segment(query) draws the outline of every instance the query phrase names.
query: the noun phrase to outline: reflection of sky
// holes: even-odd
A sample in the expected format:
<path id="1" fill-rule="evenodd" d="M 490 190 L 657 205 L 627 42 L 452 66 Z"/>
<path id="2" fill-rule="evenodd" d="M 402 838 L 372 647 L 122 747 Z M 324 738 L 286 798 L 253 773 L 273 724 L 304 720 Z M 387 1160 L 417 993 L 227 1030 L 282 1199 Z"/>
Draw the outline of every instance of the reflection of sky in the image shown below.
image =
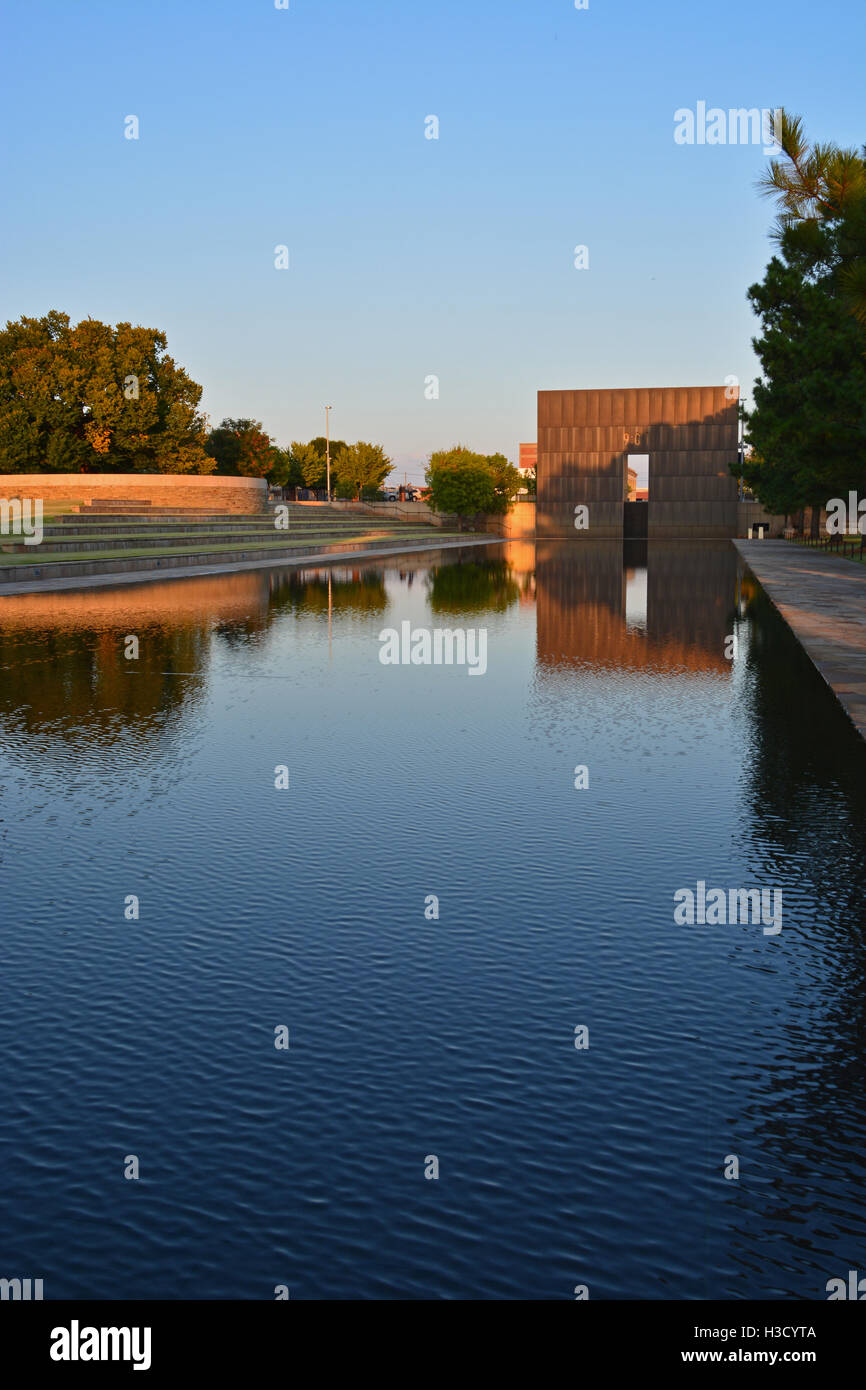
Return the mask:
<path id="1" fill-rule="evenodd" d="M 647 629 L 647 567 L 638 567 L 625 570 L 626 584 L 625 611 L 626 627 L 632 629 Z"/>
<path id="2" fill-rule="evenodd" d="M 577 1240 L 599 1296 L 819 1296 L 863 1224 L 863 1191 L 849 1180 L 865 1141 L 860 1077 L 846 1071 L 862 973 L 837 834 L 862 880 L 862 826 L 810 776 L 796 789 L 815 849 L 804 856 L 785 802 L 766 816 L 755 767 L 785 767 L 813 733 L 795 705 L 787 731 L 759 700 L 755 666 L 720 679 L 708 644 L 723 637 L 736 576 L 705 547 L 670 575 L 659 618 L 679 657 L 699 638 L 696 669 L 681 672 L 661 642 L 655 664 L 614 664 L 653 639 L 623 641 L 621 548 L 575 554 L 556 541 L 539 556 L 538 607 L 472 608 L 446 616 L 431 607 L 428 565 L 361 565 L 353 602 L 333 572 L 330 633 L 327 585 L 251 587 L 243 575 L 224 575 L 221 595 L 174 581 L 158 625 L 162 589 L 96 610 L 92 628 L 55 633 L 47 609 L 7 646 L 0 702 L 0 864 L 4 885 L 5 1141 L 16 1158 L 0 1187 L 6 1269 L 51 1269 L 56 1295 L 236 1297 L 281 1278 L 306 1297 L 558 1297 L 574 1283 Z M 703 879 L 716 886 L 785 883 L 785 931 L 777 942 L 748 927 L 683 929 L 672 920 L 673 891 Z M 419 626 L 487 627 L 488 672 L 381 664 L 378 631 L 408 619 Z M 105 1178 L 105 1152 L 133 1136 L 159 1165 L 158 1195 L 136 1203 Z M 706 1153 L 726 1154 L 733 1134 L 757 1177 L 727 1202 Z M 443 1205 L 409 1159 L 439 1146 L 457 1173 Z M 762 633 L 763 677 L 784 692 L 795 676 Z M 120 653 L 134 615 L 150 619 L 134 674 Z M 518 1177 L 478 1182 L 505 1145 Z M 588 1066 L 570 1046 L 574 1023 L 595 1029 Z M 39 720 L 10 750 L 14 719 L 28 703 Z M 142 922 L 128 928 L 121 913 L 126 893 L 141 894 Z M 648 571 L 636 565 L 624 578 L 636 612 Z M 591 1165 L 557 1161 L 576 1132 Z M 275 1054 L 272 1027 L 289 1023 L 292 1052 Z M 767 1203 L 768 1183 L 785 1180 L 790 1202 Z M 73 1203 L 65 1179 L 72 1152 L 81 1178 Z M 427 893 L 441 897 L 441 921 L 423 917 Z M 61 1050 L 45 1039 L 46 1016 L 65 1037 Z M 590 787 L 574 787 L 575 765 L 589 767 Z M 290 788 L 275 789 L 274 769 L 289 767 Z M 368 605 L 383 573 L 387 604 Z M 651 572 L 671 557 L 650 546 Z M 816 676 L 816 700 L 836 706 Z M 536 645 L 536 615 L 551 641 Z M 820 1147 L 833 1126 L 832 1158 Z"/>

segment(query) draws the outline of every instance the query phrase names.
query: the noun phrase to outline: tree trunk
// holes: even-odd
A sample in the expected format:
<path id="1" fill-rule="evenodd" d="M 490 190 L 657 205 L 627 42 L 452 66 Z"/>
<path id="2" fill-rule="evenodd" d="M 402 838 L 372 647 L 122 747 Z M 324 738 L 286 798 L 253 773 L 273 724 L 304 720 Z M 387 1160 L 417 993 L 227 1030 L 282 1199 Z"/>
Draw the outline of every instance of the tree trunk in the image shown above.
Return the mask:
<path id="1" fill-rule="evenodd" d="M 818 540 L 820 532 L 820 524 L 821 506 L 813 504 L 811 510 L 811 514 L 810 535 L 813 540 Z"/>

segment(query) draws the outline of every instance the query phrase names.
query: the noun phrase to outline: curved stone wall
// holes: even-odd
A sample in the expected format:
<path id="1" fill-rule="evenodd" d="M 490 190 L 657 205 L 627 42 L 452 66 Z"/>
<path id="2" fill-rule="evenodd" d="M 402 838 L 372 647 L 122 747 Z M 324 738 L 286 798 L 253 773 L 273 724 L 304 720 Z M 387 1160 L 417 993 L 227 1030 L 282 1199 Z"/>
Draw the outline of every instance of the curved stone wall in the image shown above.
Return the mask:
<path id="1" fill-rule="evenodd" d="M 63 503 L 115 502 L 120 503 L 145 502 L 156 508 L 205 509 L 215 512 L 238 513 L 264 512 L 267 507 L 267 484 L 264 479 L 186 474 L 77 474 L 45 473 L 41 474 L 0 474 L 0 499 L 41 498 L 44 505 Z"/>

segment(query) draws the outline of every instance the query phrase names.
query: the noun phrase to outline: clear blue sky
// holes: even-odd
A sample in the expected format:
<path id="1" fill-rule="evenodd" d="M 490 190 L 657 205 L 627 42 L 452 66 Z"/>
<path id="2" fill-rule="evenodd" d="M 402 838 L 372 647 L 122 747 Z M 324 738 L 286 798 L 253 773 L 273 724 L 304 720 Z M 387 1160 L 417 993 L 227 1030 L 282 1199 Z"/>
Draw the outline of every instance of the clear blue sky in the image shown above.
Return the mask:
<path id="1" fill-rule="evenodd" d="M 723 6 L 684 0 L 592 0 L 583 12 L 569 0 L 297 0 L 284 12 L 269 0 L 21 0 L 3 7 L 0 99 L 3 126 L 2 319 L 60 308 L 73 316 L 138 322 L 167 331 L 170 352 L 206 387 L 203 404 L 214 425 L 225 415 L 253 415 L 281 443 L 323 432 L 323 404 L 332 404 L 332 434 L 381 442 L 410 477 L 420 477 L 426 453 L 455 442 L 516 457 L 517 443 L 534 439 L 537 388 L 710 384 L 735 374 L 751 396 L 754 321 L 743 296 L 769 258 L 772 209 L 753 189 L 766 158 L 758 146 L 676 146 L 673 113 L 680 107 L 787 107 L 804 115 L 810 136 L 858 145 L 866 139 L 866 7 L 854 0 L 731 0 Z M 589 270 L 572 267 L 576 244 L 589 246 Z M 273 268 L 277 244 L 289 246 L 290 270 Z M 140 140 L 124 139 L 124 117 L 140 119 Z M 423 138 L 426 115 L 441 122 L 438 142 Z M 424 381 L 439 376 L 440 400 L 424 400 Z"/>

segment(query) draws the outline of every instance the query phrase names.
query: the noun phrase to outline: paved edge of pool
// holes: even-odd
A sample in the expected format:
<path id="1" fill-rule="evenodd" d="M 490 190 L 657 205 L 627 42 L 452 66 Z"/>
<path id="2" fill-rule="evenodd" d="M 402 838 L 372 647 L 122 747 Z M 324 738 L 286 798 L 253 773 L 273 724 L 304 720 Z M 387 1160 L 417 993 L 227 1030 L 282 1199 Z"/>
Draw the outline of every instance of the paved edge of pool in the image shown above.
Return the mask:
<path id="1" fill-rule="evenodd" d="M 784 540 L 746 541 L 734 540 L 734 545 L 753 574 L 851 720 L 861 737 L 866 739 L 866 568 L 836 555 L 809 549 Z"/>
<path id="2" fill-rule="evenodd" d="M 337 565 L 394 556 L 505 543 L 506 538 L 499 536 L 478 537 L 470 534 L 465 539 L 425 543 L 410 543 L 379 549 L 362 549 L 320 553 L 312 552 L 301 555 L 198 565 L 169 565 L 134 571 L 121 570 L 97 574 L 60 577 L 0 584 L 0 603 L 3 596 L 52 591 L 105 587 L 188 578 L 261 569 L 276 569 L 313 565 Z"/>

